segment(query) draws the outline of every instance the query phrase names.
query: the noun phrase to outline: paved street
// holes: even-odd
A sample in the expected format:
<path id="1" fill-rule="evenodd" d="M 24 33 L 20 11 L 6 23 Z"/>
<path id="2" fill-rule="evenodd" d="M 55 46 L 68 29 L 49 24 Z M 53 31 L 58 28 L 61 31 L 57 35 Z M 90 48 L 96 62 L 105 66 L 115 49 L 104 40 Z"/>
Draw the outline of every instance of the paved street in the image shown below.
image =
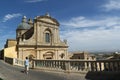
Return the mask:
<path id="1" fill-rule="evenodd" d="M 26 74 L 22 72 L 24 69 L 24 68 L 16 66 L 13 66 L 8 64 L 1 60 L 0 61 L 0 78 L 3 78 L 5 80 L 87 80 L 85 79 L 84 79 L 84 75 L 80 75 L 72 74 L 64 73 L 46 72 L 42 71 L 38 70 L 40 71 L 36 70 L 31 70 L 30 69 L 29 74 Z"/>

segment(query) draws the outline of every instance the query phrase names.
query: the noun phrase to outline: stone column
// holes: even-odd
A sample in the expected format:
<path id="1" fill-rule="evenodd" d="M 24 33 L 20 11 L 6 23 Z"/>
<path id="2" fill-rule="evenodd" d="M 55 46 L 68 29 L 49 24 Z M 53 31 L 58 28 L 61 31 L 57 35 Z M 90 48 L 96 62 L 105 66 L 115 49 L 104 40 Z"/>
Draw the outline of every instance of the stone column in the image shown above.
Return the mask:
<path id="1" fill-rule="evenodd" d="M 56 45 L 57 41 L 57 36 L 56 27 L 54 30 L 54 42 Z"/>
<path id="2" fill-rule="evenodd" d="M 95 70 L 98 71 L 97 61 L 96 63 L 95 61 Z"/>
<path id="3" fill-rule="evenodd" d="M 39 51 L 37 49 L 36 53 L 37 57 L 35 58 L 39 59 Z"/>
<path id="4" fill-rule="evenodd" d="M 67 71 L 64 71 L 69 73 L 70 71 L 70 63 L 71 62 L 67 61 L 65 63 L 65 70 Z"/>
<path id="5" fill-rule="evenodd" d="M 91 62 L 91 71 L 94 71 L 94 62 Z"/>
<path id="6" fill-rule="evenodd" d="M 39 51 L 39 59 L 43 59 L 43 56 L 40 49 Z"/>
<path id="7" fill-rule="evenodd" d="M 58 50 L 56 50 L 56 55 L 57 55 L 56 59 L 59 59 L 58 52 Z"/>
<path id="8" fill-rule="evenodd" d="M 34 70 L 35 66 L 35 61 L 33 59 L 32 63 L 32 67 Z"/>
<path id="9" fill-rule="evenodd" d="M 68 58 L 68 54 L 67 50 L 64 51 L 65 55 L 65 59 L 70 59 Z"/>
<path id="10" fill-rule="evenodd" d="M 23 50 L 24 49 L 19 49 L 19 55 L 18 53 L 19 57 L 17 57 L 21 60 L 23 60 L 23 55 L 24 57 Z"/>

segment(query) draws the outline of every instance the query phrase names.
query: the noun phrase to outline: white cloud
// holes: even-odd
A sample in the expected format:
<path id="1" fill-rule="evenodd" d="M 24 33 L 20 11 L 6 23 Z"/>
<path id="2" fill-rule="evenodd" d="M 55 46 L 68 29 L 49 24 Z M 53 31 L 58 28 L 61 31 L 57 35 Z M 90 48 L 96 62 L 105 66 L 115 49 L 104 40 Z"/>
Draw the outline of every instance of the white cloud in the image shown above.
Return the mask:
<path id="1" fill-rule="evenodd" d="M 102 5 L 102 8 L 106 11 L 116 10 L 120 10 L 120 0 L 108 0 L 106 4 Z"/>
<path id="2" fill-rule="evenodd" d="M 70 29 L 70 27 L 73 28 L 88 27 L 113 27 L 115 25 L 120 25 L 120 17 L 115 16 L 111 17 L 113 16 L 109 17 L 97 17 L 97 19 L 95 18 L 96 19 L 91 19 L 83 17 L 84 16 L 78 16 L 80 17 L 73 18 L 68 21 L 61 22 L 62 25 L 65 26 L 69 27 Z"/>
<path id="3" fill-rule="evenodd" d="M 33 3 L 45 1 L 46 0 L 26 0 L 26 2 L 31 3 Z"/>
<path id="4" fill-rule="evenodd" d="M 11 19 L 16 18 L 20 16 L 23 16 L 19 13 L 15 14 L 8 14 L 4 16 L 3 21 L 4 22 L 5 22 Z"/>
<path id="5" fill-rule="evenodd" d="M 69 50 L 115 50 L 119 49 L 120 45 L 119 40 L 120 42 L 120 17 L 96 17 L 99 19 L 90 19 L 83 17 L 76 17 L 78 18 L 73 18 L 71 19 L 67 22 L 62 22 L 63 24 L 61 25 L 68 29 L 68 30 L 60 32 L 62 33 L 61 38 L 63 39 L 67 39 L 68 41 L 69 47 L 70 45 Z M 81 27 L 85 29 L 80 29 L 78 28 L 82 28 Z M 94 29 L 94 26 L 98 26 L 96 27 Z"/>

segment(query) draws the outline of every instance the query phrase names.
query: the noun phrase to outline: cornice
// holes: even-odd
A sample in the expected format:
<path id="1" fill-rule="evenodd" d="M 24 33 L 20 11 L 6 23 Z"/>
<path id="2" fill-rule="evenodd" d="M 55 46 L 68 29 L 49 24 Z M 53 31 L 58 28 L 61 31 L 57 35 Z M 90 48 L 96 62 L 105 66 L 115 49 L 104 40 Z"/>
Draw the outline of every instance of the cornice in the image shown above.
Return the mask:
<path id="1" fill-rule="evenodd" d="M 68 48 L 68 46 L 52 46 L 40 45 L 35 46 L 37 45 L 18 45 L 16 46 L 20 48 L 23 47 L 34 48 L 32 47 L 36 48 Z"/>

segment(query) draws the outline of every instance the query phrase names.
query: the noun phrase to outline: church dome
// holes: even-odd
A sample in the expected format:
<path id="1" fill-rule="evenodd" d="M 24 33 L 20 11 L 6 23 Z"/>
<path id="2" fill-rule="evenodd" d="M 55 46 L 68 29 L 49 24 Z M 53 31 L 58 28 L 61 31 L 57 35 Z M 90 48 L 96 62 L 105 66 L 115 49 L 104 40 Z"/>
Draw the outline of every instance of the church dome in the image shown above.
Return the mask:
<path id="1" fill-rule="evenodd" d="M 24 16 L 21 23 L 19 24 L 17 29 L 30 29 L 32 27 L 27 23 L 26 16 Z"/>
<path id="2" fill-rule="evenodd" d="M 26 23 L 23 22 L 19 24 L 17 29 L 30 29 L 31 28 L 29 24 L 27 23 Z"/>

